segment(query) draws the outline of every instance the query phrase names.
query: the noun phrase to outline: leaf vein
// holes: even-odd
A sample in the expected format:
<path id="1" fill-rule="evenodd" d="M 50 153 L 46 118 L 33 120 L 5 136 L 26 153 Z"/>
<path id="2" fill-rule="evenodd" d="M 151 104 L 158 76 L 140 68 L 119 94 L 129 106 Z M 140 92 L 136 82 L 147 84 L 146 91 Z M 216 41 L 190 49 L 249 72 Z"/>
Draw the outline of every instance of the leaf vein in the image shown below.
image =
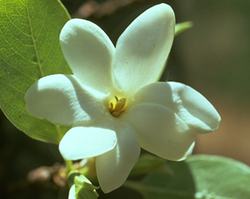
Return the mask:
<path id="1" fill-rule="evenodd" d="M 28 6 L 25 6 L 27 14 L 28 21 L 30 29 L 31 39 L 32 37 L 33 47 L 34 49 L 37 62 L 36 62 L 38 66 L 39 74 L 40 72 L 40 77 L 43 77 L 44 75 L 42 68 L 41 60 L 39 55 L 36 41 L 34 35 L 34 33 L 32 25 L 29 11 L 27 7 Z"/>

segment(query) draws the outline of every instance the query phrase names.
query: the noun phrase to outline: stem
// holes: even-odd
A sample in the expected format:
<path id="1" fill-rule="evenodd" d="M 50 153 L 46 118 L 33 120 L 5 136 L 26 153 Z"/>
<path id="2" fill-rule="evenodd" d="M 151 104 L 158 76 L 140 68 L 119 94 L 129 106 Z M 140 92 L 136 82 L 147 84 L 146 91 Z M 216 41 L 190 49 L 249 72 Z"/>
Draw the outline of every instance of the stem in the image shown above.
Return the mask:
<path id="1" fill-rule="evenodd" d="M 65 160 L 66 168 L 66 172 L 68 175 L 70 171 L 73 170 L 73 161 L 69 160 Z"/>

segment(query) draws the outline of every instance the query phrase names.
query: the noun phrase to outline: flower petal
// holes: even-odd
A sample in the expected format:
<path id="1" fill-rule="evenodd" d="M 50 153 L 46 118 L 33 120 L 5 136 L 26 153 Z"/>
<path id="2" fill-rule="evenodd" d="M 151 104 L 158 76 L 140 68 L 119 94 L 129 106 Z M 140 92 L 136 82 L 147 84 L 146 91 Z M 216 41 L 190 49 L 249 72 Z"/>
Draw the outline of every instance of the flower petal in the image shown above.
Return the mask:
<path id="1" fill-rule="evenodd" d="M 58 74 L 56 75 L 52 75 L 41 78 L 28 89 L 25 95 L 25 100 L 27 109 L 32 115 L 41 119 L 46 119 L 51 122 L 57 124 L 68 125 L 77 124 L 83 122 L 87 122 L 97 117 L 101 117 L 104 110 L 103 105 L 95 98 L 89 95 L 89 93 L 82 88 L 75 77 L 70 75 L 62 75 Z"/>
<path id="2" fill-rule="evenodd" d="M 65 25 L 62 30 L 60 34 L 60 41 L 61 45 L 64 55 L 74 74 L 74 75 L 78 77 L 83 84 L 102 92 L 107 92 L 108 88 L 112 87 L 111 69 L 111 65 L 114 52 L 114 47 L 112 43 L 108 37 L 102 29 L 93 23 L 89 21 L 80 19 L 70 19 Z"/>
<path id="3" fill-rule="evenodd" d="M 76 194 L 75 185 L 72 185 L 70 188 L 69 192 L 68 199 L 76 199 Z"/>
<path id="4" fill-rule="evenodd" d="M 174 13 L 171 7 L 166 4 L 160 4 L 155 6 L 154 6 L 147 10 L 134 20 L 118 39 L 116 50 L 114 65 L 114 76 L 121 89 L 122 89 L 133 94 L 135 92 L 140 88 L 148 84 L 158 80 L 164 68 L 166 60 L 170 51 L 174 37 L 175 21 Z"/>
<path id="5" fill-rule="evenodd" d="M 189 148 L 184 156 L 180 159 L 177 161 L 181 161 L 185 160 L 188 156 L 192 155 L 195 145 L 195 142 L 193 142 Z"/>
<path id="6" fill-rule="evenodd" d="M 69 130 L 64 136 L 60 142 L 59 146 L 59 150 L 63 157 L 68 160 L 75 160 L 93 157 L 103 154 L 111 150 L 115 147 L 117 142 L 116 133 L 113 131 L 109 129 L 98 128 L 94 127 L 74 127 Z"/>
<path id="7" fill-rule="evenodd" d="M 138 159 L 140 154 L 140 148 L 136 141 L 135 134 L 134 136 L 134 131 L 131 127 L 127 126 L 123 126 L 117 130 L 117 134 L 118 138 L 117 146 L 111 151 L 100 156 L 96 157 L 96 168 L 98 180 L 101 187 L 104 192 L 107 193 L 121 186 L 126 180 L 128 176 L 134 165 Z"/>
<path id="8" fill-rule="evenodd" d="M 179 116 L 179 118 L 195 130 L 200 133 L 215 131 L 218 127 L 221 119 L 219 114 L 210 102 L 203 96 L 198 92 L 192 88 L 188 86 L 181 83 L 173 82 L 157 82 L 144 87 L 137 93 L 135 97 L 136 103 L 142 103 L 146 102 L 149 103 L 160 104 L 166 107 Z"/>
<path id="9" fill-rule="evenodd" d="M 142 148 L 161 157 L 165 159 L 172 160 L 177 160 L 181 159 L 186 155 L 193 143 L 195 138 L 195 134 L 191 133 L 189 127 L 176 115 L 172 111 L 161 105 L 143 103 L 133 106 L 124 117 L 137 129 L 138 140 Z"/>

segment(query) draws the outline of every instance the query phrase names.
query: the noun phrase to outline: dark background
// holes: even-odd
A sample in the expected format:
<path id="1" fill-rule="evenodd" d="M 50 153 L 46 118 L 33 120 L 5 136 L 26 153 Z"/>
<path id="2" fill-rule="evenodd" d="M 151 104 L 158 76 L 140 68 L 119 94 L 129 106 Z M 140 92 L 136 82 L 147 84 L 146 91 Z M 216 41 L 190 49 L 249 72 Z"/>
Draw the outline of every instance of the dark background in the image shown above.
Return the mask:
<path id="1" fill-rule="evenodd" d="M 62 0 L 73 17 L 87 18 L 95 22 L 105 30 L 115 43 L 119 35 L 134 18 L 150 6 L 162 2 L 169 3 L 175 10 L 177 22 L 191 20 L 194 24 L 192 29 L 176 38 L 167 68 L 162 79 L 179 81 L 190 85 L 208 98 L 221 114 L 222 120 L 220 129 L 213 134 L 198 136 L 195 153 L 217 154 L 234 158 L 250 165 L 250 112 L 250 24 L 250 1 L 246 0 L 176 0 L 168 1 L 146 0 L 120 0 L 98 1 Z M 1 138 L 0 143 L 0 198 L 7 199 L 34 199 L 66 198 L 67 190 L 57 187 L 51 183 L 27 183 L 27 176 L 30 171 L 40 166 L 50 166 L 58 162 L 63 162 L 59 154 L 56 146 L 32 140 L 13 126 L 1 112 L 0 119 Z M 123 198 L 137 198 L 136 194 L 126 192 Z M 117 198 L 116 194 L 123 190 L 118 190 L 105 198 Z"/>

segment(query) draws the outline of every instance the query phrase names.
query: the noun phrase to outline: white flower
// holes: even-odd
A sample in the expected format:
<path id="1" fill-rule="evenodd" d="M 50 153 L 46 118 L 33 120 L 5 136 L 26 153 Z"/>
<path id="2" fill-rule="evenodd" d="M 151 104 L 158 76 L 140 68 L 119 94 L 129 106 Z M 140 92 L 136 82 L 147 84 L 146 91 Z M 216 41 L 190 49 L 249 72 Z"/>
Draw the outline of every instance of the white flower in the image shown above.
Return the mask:
<path id="1" fill-rule="evenodd" d="M 86 20 L 74 19 L 68 21 L 61 31 L 60 40 L 64 55 L 73 72 L 73 75 L 56 74 L 40 78 L 27 92 L 25 98 L 28 111 L 36 117 L 46 119 L 53 123 L 72 126 L 60 142 L 59 149 L 65 159 L 75 160 L 85 158 L 96 157 L 96 166 L 97 176 L 101 187 L 104 192 L 110 192 L 123 184 L 139 156 L 140 152 L 140 147 L 160 157 L 171 160 L 179 160 L 185 157 L 187 153 L 191 151 L 194 144 L 195 136 L 199 133 L 206 133 L 216 130 L 220 122 L 220 116 L 213 106 L 199 93 L 193 89 L 181 83 L 173 82 L 156 82 L 161 75 L 174 38 L 175 18 L 173 10 L 167 4 L 159 4 L 148 9 L 132 22 L 119 38 L 115 48 L 105 33 L 96 25 Z"/>
<path id="2" fill-rule="evenodd" d="M 70 188 L 68 196 L 68 199 L 76 199 L 76 190 L 75 185 L 72 185 Z"/>

